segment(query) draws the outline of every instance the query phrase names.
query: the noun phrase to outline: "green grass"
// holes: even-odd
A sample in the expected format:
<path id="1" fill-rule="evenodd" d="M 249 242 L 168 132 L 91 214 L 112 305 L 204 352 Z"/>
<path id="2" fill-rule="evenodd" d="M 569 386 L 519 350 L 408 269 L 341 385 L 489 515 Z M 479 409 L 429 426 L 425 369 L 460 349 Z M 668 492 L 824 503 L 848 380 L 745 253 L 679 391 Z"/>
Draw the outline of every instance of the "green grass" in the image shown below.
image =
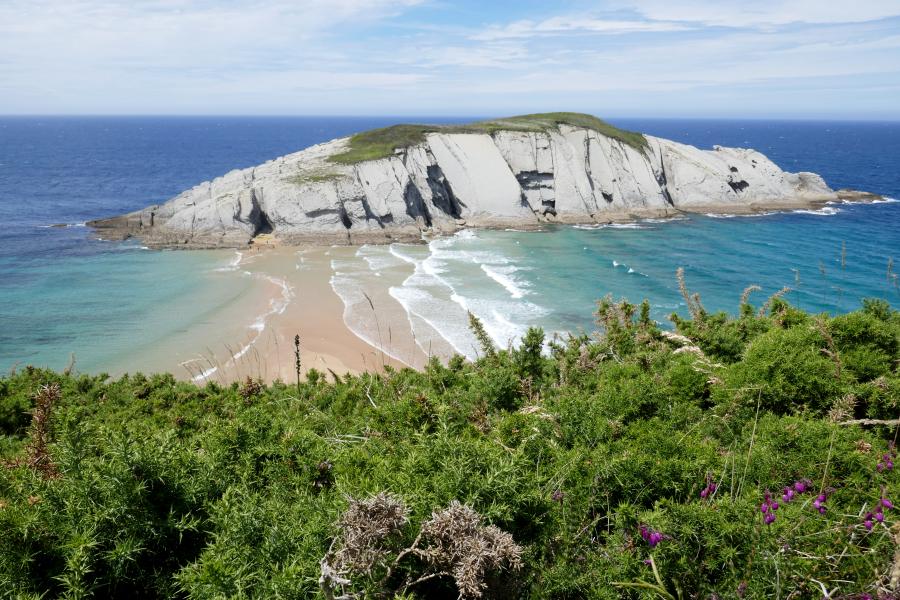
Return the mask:
<path id="1" fill-rule="evenodd" d="M 409 508 L 408 520 L 374 549 L 374 567 L 348 568 L 346 593 L 368 598 L 457 598 L 453 577 L 433 577 L 402 593 L 402 582 L 420 578 L 430 564 L 420 555 L 399 556 L 434 513 L 458 499 L 524 547 L 521 572 L 490 572 L 484 598 L 590 599 L 713 598 L 822 598 L 819 581 L 838 598 L 896 598 L 889 588 L 900 518 L 896 509 L 884 509 L 884 523 L 864 523 L 884 498 L 900 501 L 900 471 L 875 467 L 893 456 L 897 427 L 840 423 L 854 418 L 896 419 L 900 411 L 900 314 L 882 301 L 867 301 L 861 310 L 839 317 L 809 315 L 776 298 L 762 315 L 745 303 L 737 317 L 708 313 L 693 299 L 694 320 L 674 319 L 677 330 L 697 348 L 681 353 L 649 317 L 649 306 L 601 301 L 597 315 L 603 333 L 555 341 L 545 355 L 541 330 L 530 330 L 517 349 L 498 349 L 482 334 L 482 358 L 473 363 L 456 356 L 448 364 L 339 377 L 312 372 L 300 382 L 193 385 L 163 374 L 122 376 L 63 374 L 27 367 L 0 380 L 0 596 L 14 598 L 319 598 L 320 562 L 344 529 L 339 524 L 351 501 L 386 492 Z M 780 501 L 783 488 L 808 478 L 811 490 L 780 506 L 775 523 L 764 525 L 760 507 L 767 489 Z M 653 548 L 641 537 L 641 525 L 666 536 Z M 811 506 L 820 491 L 828 494 L 824 515 Z M 666 593 L 637 592 L 640 581 L 659 586 Z"/>
<path id="2" fill-rule="evenodd" d="M 391 156 L 397 150 L 423 143 L 427 134 L 435 132 L 452 133 L 480 133 L 493 134 L 502 130 L 533 132 L 547 131 L 565 125 L 590 129 L 622 142 L 640 151 L 644 151 L 646 147 L 646 140 L 642 134 L 617 128 L 594 116 L 580 113 L 557 112 L 559 113 L 541 113 L 477 122 L 465 125 L 453 125 L 401 124 L 359 133 L 350 137 L 349 150 L 332 156 L 328 160 L 340 164 L 353 164 L 368 160 L 375 160 Z"/>
<path id="3" fill-rule="evenodd" d="M 343 174 L 334 172 L 324 171 L 319 171 L 315 172 L 303 173 L 285 178 L 284 181 L 297 185 L 301 185 L 309 183 L 318 183 L 334 181 L 344 176 Z"/>

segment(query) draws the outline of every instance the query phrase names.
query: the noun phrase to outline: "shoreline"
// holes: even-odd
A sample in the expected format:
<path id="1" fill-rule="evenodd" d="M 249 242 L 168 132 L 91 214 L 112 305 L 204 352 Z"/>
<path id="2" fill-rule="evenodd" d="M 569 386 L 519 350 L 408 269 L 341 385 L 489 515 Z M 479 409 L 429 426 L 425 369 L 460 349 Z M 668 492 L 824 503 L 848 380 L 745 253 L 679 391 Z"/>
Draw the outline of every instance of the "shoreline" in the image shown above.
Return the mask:
<path id="1" fill-rule="evenodd" d="M 173 361 L 172 340 L 158 348 L 148 348 L 124 361 L 121 366 L 139 364 L 147 371 L 169 371 L 179 379 L 197 382 L 214 381 L 225 384 L 251 377 L 271 382 L 277 379 L 290 383 L 296 376 L 293 338 L 300 334 L 302 377 L 313 367 L 328 377 L 350 373 L 383 372 L 385 368 L 424 367 L 432 353 L 443 359 L 461 350 L 428 321 L 410 313 L 403 301 L 392 292 L 418 271 L 414 262 L 398 262 L 378 267 L 376 277 L 360 284 L 361 278 L 340 279 L 357 265 L 364 265 L 371 253 L 359 252 L 366 245 L 295 247 L 282 244 L 271 236 L 262 236 L 212 272 L 220 276 L 252 277 L 251 292 L 244 304 L 216 311 L 205 324 L 192 325 L 179 341 L 182 347 L 195 353 Z M 556 222 L 544 225 L 585 228 L 624 227 L 631 223 L 682 220 L 696 214 L 720 218 L 770 215 L 777 211 L 748 210 L 741 212 L 699 213 L 680 211 L 661 216 L 643 216 L 588 225 Z M 817 202 L 817 211 L 829 210 L 829 205 L 869 203 L 845 200 Z M 815 207 L 805 202 L 803 206 L 781 206 L 781 212 L 811 212 Z M 417 338 L 424 328 L 444 339 Z M 415 242 L 426 244 L 451 236 L 420 238 Z M 889 198 L 873 202 L 896 202 Z"/>
<path id="2" fill-rule="evenodd" d="M 149 248 L 157 250 L 177 250 L 246 249 L 256 247 L 321 248 L 336 246 L 347 247 L 359 247 L 365 245 L 388 245 L 394 243 L 418 243 L 449 236 L 468 229 L 538 231 L 551 225 L 580 225 L 585 226 L 636 222 L 646 219 L 665 219 L 683 217 L 687 215 L 758 215 L 805 210 L 818 210 L 831 204 L 866 204 L 890 201 L 887 197 L 875 193 L 843 189 L 834 192 L 833 196 L 727 205 L 717 204 L 692 206 L 688 209 L 672 207 L 596 213 L 586 219 L 579 216 L 538 215 L 536 221 L 523 221 L 517 218 L 477 217 L 469 220 L 459 219 L 454 226 L 432 229 L 409 228 L 385 229 L 382 233 L 362 232 L 354 234 L 350 229 L 340 235 L 323 233 L 319 234 L 280 236 L 273 233 L 258 234 L 247 243 L 172 242 L 128 233 L 114 238 L 99 238 L 101 232 L 108 232 L 100 220 L 89 221 L 85 224 L 92 228 L 95 239 L 111 241 L 139 240 Z"/>
<path id="3" fill-rule="evenodd" d="M 288 383 L 296 378 L 294 336 L 300 335 L 301 377 L 314 368 L 327 376 L 368 371 L 383 372 L 387 366 L 395 369 L 424 364 L 425 358 L 413 352 L 404 355 L 372 345 L 346 324 L 344 302 L 331 286 L 332 269 L 331 260 L 335 248 L 324 247 L 297 249 L 268 243 L 244 252 L 230 266 L 254 277 L 258 285 L 267 285 L 271 291 L 255 304 L 254 321 L 246 328 L 255 332 L 236 350 L 227 345 L 224 352 L 209 348 L 196 359 L 193 367 L 184 366 L 190 380 L 200 383 L 213 380 L 225 383 L 243 380 L 248 377 L 269 382 L 279 379 Z M 404 332 L 397 331 L 396 318 L 391 317 L 394 337 L 402 340 Z"/>

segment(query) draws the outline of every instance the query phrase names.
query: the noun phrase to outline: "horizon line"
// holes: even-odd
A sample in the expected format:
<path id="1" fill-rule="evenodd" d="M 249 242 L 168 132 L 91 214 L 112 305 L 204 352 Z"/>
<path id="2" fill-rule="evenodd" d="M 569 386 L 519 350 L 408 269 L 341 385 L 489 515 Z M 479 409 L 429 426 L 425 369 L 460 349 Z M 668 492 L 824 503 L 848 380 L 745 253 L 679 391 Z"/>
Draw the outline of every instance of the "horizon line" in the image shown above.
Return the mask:
<path id="1" fill-rule="evenodd" d="M 474 114 L 334 114 L 319 113 L 297 114 L 225 113 L 221 114 L 209 113 L 0 113 L 0 119 L 33 118 L 207 118 L 284 119 L 288 118 L 347 119 L 476 119 L 499 119 L 528 114 L 541 114 L 539 111 L 530 113 L 506 114 L 500 116 L 489 116 Z M 763 116 L 755 115 L 671 116 L 626 115 L 622 114 L 600 115 L 594 113 L 582 113 L 592 115 L 605 120 L 617 119 L 640 120 L 697 121 L 748 121 L 837 122 L 900 123 L 900 115 L 874 117 L 836 115 L 832 116 Z"/>

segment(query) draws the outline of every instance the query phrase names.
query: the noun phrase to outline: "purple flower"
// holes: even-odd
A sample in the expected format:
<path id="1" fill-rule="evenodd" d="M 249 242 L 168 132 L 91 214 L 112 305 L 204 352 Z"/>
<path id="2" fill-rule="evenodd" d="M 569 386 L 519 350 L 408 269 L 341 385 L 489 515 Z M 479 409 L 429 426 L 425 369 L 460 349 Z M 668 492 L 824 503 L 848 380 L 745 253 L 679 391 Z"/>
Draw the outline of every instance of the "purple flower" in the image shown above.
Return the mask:
<path id="1" fill-rule="evenodd" d="M 705 499 L 713 495 L 717 489 L 717 484 L 711 481 L 700 493 L 700 498 Z"/>
<path id="2" fill-rule="evenodd" d="M 827 507 L 824 505 L 827 501 L 827 495 L 824 493 L 820 493 L 813 502 L 813 507 L 821 514 L 825 514 Z"/>
<path id="3" fill-rule="evenodd" d="M 564 500 L 565 494 L 561 490 L 557 489 L 551 495 L 552 502 L 553 501 L 562 504 L 563 500 Z"/>
<path id="4" fill-rule="evenodd" d="M 867 513 L 866 517 L 863 523 L 865 527 L 868 531 L 871 531 L 873 527 L 873 522 L 872 517 L 873 517 L 872 513 Z"/>
<path id="5" fill-rule="evenodd" d="M 882 497 L 880 502 L 883 508 L 890 509 L 894 508 L 894 506 L 890 500 L 885 497 Z"/>
<path id="6" fill-rule="evenodd" d="M 659 543 L 669 537 L 658 531 L 653 530 L 642 524 L 639 528 L 641 536 L 651 548 L 655 548 Z"/>
<path id="7" fill-rule="evenodd" d="M 883 512 L 879 509 L 874 515 L 875 520 L 881 524 L 884 520 L 884 516 Z"/>
<path id="8" fill-rule="evenodd" d="M 743 598 L 746 593 L 748 585 L 745 581 L 741 581 L 737 587 L 736 594 L 739 598 Z"/>
<path id="9" fill-rule="evenodd" d="M 772 499 L 771 493 L 767 490 L 764 494 L 764 500 L 760 507 L 760 509 L 764 516 L 764 523 L 768 525 L 776 520 L 776 516 L 774 513 L 778 510 L 779 506 L 778 502 Z"/>
<path id="10" fill-rule="evenodd" d="M 793 486 L 795 492 L 801 494 L 805 493 L 809 488 L 811 484 L 810 480 L 803 479 L 795 482 Z"/>
<path id="11" fill-rule="evenodd" d="M 790 487 L 785 487 L 782 495 L 782 499 L 784 503 L 788 503 L 792 501 L 795 495 L 795 490 Z"/>
<path id="12" fill-rule="evenodd" d="M 893 442 L 889 442 L 888 447 L 888 452 L 882 455 L 882 460 L 877 465 L 878 472 L 888 471 L 892 471 L 894 466 L 893 459 L 896 455 L 895 447 Z"/>

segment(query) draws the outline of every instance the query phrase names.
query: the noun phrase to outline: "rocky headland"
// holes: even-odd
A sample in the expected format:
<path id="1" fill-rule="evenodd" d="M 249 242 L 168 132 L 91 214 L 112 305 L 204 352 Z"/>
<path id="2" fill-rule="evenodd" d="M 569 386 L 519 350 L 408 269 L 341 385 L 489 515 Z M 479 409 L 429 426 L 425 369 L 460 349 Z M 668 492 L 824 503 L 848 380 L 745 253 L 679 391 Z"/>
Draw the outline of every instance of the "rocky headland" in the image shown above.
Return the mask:
<path id="1" fill-rule="evenodd" d="M 240 247 L 263 240 L 293 245 L 381 243 L 418 240 L 424 235 L 451 233 L 463 227 L 502 227 L 535 228 L 547 223 L 600 223 L 646 217 L 664 217 L 683 212 L 743 213 L 817 206 L 830 201 L 878 198 L 865 192 L 833 191 L 817 173 L 787 173 L 757 150 L 717 147 L 708 151 L 672 141 L 618 129 L 592 116 L 574 113 L 548 113 L 481 122 L 463 126 L 397 125 L 331 141 L 202 183 L 165 202 L 128 214 L 89 223 L 103 239 L 139 238 L 150 247 L 195 248 Z"/>

